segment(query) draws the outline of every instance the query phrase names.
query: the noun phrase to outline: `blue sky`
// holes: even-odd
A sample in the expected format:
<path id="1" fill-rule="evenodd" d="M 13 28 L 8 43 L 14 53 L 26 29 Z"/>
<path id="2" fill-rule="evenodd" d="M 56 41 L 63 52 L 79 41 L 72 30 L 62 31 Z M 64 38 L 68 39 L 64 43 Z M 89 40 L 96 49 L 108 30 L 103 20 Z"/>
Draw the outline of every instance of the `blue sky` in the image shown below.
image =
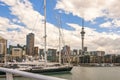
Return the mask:
<path id="1" fill-rule="evenodd" d="M 120 36 L 120 14 L 119 10 L 120 4 L 119 0 L 109 0 L 109 4 L 107 1 L 103 0 L 90 0 L 92 1 L 86 0 L 46 0 L 47 2 L 47 33 L 49 33 L 47 39 L 48 44 L 48 48 L 51 47 L 58 45 L 58 43 L 56 40 L 58 37 L 58 30 L 57 30 L 59 18 L 56 19 L 56 17 L 60 17 L 63 31 L 63 35 L 65 42 L 65 44 L 71 46 L 71 49 L 75 48 L 80 49 L 81 47 L 81 37 L 80 33 L 82 24 L 81 25 L 81 21 L 84 17 L 85 25 L 84 23 L 86 33 L 85 36 L 85 46 L 89 47 L 89 50 L 104 50 L 108 53 L 118 53 L 120 52 L 119 48 L 120 46 L 116 46 L 119 41 Z M 18 43 L 22 45 L 26 44 L 26 35 L 31 32 L 34 32 L 36 36 L 36 43 L 35 41 L 36 46 L 42 47 L 43 43 L 44 29 L 43 20 L 44 20 L 43 16 L 44 12 L 43 7 L 44 0 L 0 0 L 0 36 L 2 36 L 7 39 L 8 39 L 8 43 L 14 45 L 18 44 Z M 53 41 L 56 43 L 51 43 L 51 41 Z M 108 43 L 105 42 L 107 41 Z"/>
<path id="2" fill-rule="evenodd" d="M 63 26 L 63 28 L 70 30 L 74 30 L 74 29 L 67 25 L 65 24 L 68 23 L 72 23 L 79 24 L 81 27 L 81 20 L 82 18 L 72 14 L 72 13 L 67 14 L 65 13 L 60 13 L 60 10 L 55 9 L 56 3 L 57 5 L 57 0 L 47 0 L 47 22 L 49 22 L 57 26 L 58 22 L 57 24 L 56 18 L 58 15 L 58 17 L 60 16 L 61 17 L 61 21 Z M 102 32 L 106 31 L 104 32 L 109 32 L 110 29 L 108 28 L 100 28 L 100 24 L 104 23 L 106 21 L 105 18 L 107 17 L 100 17 L 96 19 L 95 18 L 94 22 L 89 21 L 85 21 L 85 24 L 84 25 L 91 28 L 95 28 L 98 32 Z M 34 10 L 38 11 L 39 13 L 43 15 L 44 13 L 43 6 L 44 0 L 30 0 L 31 4 L 32 3 Z M 0 16 L 8 18 L 12 20 L 14 18 L 18 18 L 10 13 L 11 11 L 9 9 L 10 6 L 3 6 L 1 5 L 0 8 L 1 9 Z M 116 30 L 120 29 L 120 28 L 116 28 L 118 29 L 112 29 L 112 31 Z M 2 2 L 1 2 L 0 3 L 1 4 L 5 4 Z M 111 21 L 110 18 L 109 21 Z"/>

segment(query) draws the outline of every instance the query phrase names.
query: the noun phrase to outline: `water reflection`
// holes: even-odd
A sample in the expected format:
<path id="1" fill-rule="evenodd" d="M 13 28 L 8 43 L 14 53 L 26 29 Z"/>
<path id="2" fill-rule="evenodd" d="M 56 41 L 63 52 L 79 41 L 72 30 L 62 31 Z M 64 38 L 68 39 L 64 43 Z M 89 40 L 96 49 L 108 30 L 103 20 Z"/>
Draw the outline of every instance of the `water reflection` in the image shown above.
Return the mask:
<path id="1" fill-rule="evenodd" d="M 120 68 L 118 67 L 75 67 L 72 71 L 72 79 L 70 80 L 120 80 L 120 75 L 119 77 L 120 72 Z"/>
<path id="2" fill-rule="evenodd" d="M 66 79 L 71 80 L 72 80 L 72 72 L 61 72 L 59 73 L 51 73 L 53 74 L 49 73 L 45 74 L 45 75 L 57 77 Z"/>
<path id="3" fill-rule="evenodd" d="M 72 71 L 70 72 L 72 73 L 64 74 L 63 73 L 57 74 L 50 74 L 50 76 L 53 76 L 63 78 L 70 80 L 120 80 L 120 74 L 119 76 L 120 72 L 120 67 L 74 67 Z"/>

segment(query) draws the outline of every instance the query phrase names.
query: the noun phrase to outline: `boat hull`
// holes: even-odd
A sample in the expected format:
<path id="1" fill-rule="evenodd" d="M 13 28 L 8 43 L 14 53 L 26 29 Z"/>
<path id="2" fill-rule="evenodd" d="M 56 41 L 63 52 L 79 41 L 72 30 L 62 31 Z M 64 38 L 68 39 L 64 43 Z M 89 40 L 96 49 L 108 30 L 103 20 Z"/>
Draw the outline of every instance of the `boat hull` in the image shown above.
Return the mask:
<path id="1" fill-rule="evenodd" d="M 50 69 L 52 68 L 48 69 L 50 68 L 46 69 L 34 69 L 24 70 L 20 70 L 22 71 L 34 73 L 47 73 L 60 72 L 70 72 L 71 71 L 73 67 L 61 67 L 59 68 L 54 68 Z M 3 72 L 0 72 L 0 75 L 5 75 L 7 73 Z"/>
<path id="2" fill-rule="evenodd" d="M 49 73 L 54 72 L 68 72 L 72 70 L 72 67 L 64 67 L 62 68 L 56 68 L 48 69 L 50 68 L 46 69 L 37 69 L 25 70 L 23 70 L 27 72 L 38 73 L 47 73 L 51 72 Z"/>

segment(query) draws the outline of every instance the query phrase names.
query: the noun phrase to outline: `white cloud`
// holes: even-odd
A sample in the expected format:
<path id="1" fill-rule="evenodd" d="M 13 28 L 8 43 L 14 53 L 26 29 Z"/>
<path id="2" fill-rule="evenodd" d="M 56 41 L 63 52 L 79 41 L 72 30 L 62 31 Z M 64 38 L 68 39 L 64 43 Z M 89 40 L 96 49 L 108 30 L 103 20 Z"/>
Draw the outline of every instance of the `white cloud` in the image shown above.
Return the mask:
<path id="1" fill-rule="evenodd" d="M 98 45 L 99 47 L 96 48 L 99 50 L 104 50 L 108 53 L 120 53 L 120 46 L 118 44 L 120 40 L 120 38 L 119 37 L 115 39 L 107 38 L 99 37 L 101 38 L 97 38 L 99 39 L 93 41 L 93 43 Z M 111 36 L 112 36 L 112 35 L 111 34 Z"/>
<path id="2" fill-rule="evenodd" d="M 65 11 L 66 12 L 72 13 L 74 15 L 78 15 L 76 16 L 83 17 L 84 15 L 85 20 L 91 20 L 91 21 L 97 18 L 97 17 L 101 17 L 105 15 L 104 14 L 102 11 L 103 10 L 106 8 L 105 5 L 106 4 L 105 0 L 104 1 L 104 2 L 103 4 L 103 0 L 97 1 L 99 0 L 58 0 L 56 7 L 56 9 L 60 9 Z"/>
<path id="3" fill-rule="evenodd" d="M 120 27 L 120 20 L 115 19 L 111 22 L 114 24 L 114 27 Z"/>
<path id="4" fill-rule="evenodd" d="M 13 20 L 12 18 L 12 22 L 15 23 L 21 23 L 20 20 L 14 18 Z"/>
<path id="5" fill-rule="evenodd" d="M 113 19 L 110 23 L 110 21 L 105 22 L 99 26 L 102 28 L 116 28 L 120 27 L 120 20 L 116 19 Z"/>
<path id="6" fill-rule="evenodd" d="M 119 0 L 58 0 L 56 5 L 56 9 L 59 9 L 69 13 L 72 13 L 74 15 L 78 15 L 76 16 L 83 17 L 84 15 L 85 20 L 92 21 L 99 17 L 103 17 L 114 18 L 118 18 L 119 20 L 120 16 L 120 12 L 119 10 L 120 4 L 119 6 L 120 2 Z"/>
<path id="7" fill-rule="evenodd" d="M 7 0 L 3 1 L 5 0 L 0 0 L 1 2 L 5 2 L 5 4 L 9 4 L 10 6 L 14 6 L 17 2 L 17 0 Z"/>
<path id="8" fill-rule="evenodd" d="M 100 25 L 100 27 L 104 28 L 108 28 L 113 27 L 111 22 L 107 21 L 109 22 L 106 22 Z"/>

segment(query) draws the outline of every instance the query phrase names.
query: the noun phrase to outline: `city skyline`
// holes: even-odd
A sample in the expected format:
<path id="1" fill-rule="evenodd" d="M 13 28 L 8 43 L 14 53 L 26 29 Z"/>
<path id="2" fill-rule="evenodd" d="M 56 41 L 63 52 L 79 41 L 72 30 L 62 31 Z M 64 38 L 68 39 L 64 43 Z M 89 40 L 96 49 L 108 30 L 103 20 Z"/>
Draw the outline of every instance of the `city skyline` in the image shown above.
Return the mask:
<path id="1" fill-rule="evenodd" d="M 95 0 L 90 0 L 92 1 L 86 0 L 85 1 L 79 0 L 51 0 L 47 0 L 47 48 L 51 47 L 52 48 L 59 48 L 58 43 L 59 35 L 58 24 L 59 16 L 60 16 L 62 28 L 61 33 L 62 31 L 63 38 L 65 45 L 69 45 L 72 49 L 75 48 L 81 49 L 81 33 L 80 35 L 82 23 L 81 19 L 82 20 L 84 17 L 85 23 L 84 23 L 86 35 L 85 36 L 85 45 L 83 46 L 87 46 L 89 51 L 90 50 L 102 50 L 106 52 L 107 53 L 120 53 L 120 47 L 119 43 L 120 39 L 120 16 L 119 9 L 120 5 L 119 4 L 119 0 L 109 0 L 109 2 L 104 0 L 99 0 L 101 1 Z M 0 16 L 0 36 L 1 36 L 8 40 L 8 44 L 16 45 L 17 44 L 22 44 L 22 45 L 26 44 L 26 35 L 29 33 L 33 32 L 35 35 L 35 45 L 43 48 L 44 44 L 44 37 L 43 39 L 44 33 L 44 29 L 43 18 L 44 20 L 43 13 L 43 0 L 0 0 L 0 11 L 1 9 Z"/>

